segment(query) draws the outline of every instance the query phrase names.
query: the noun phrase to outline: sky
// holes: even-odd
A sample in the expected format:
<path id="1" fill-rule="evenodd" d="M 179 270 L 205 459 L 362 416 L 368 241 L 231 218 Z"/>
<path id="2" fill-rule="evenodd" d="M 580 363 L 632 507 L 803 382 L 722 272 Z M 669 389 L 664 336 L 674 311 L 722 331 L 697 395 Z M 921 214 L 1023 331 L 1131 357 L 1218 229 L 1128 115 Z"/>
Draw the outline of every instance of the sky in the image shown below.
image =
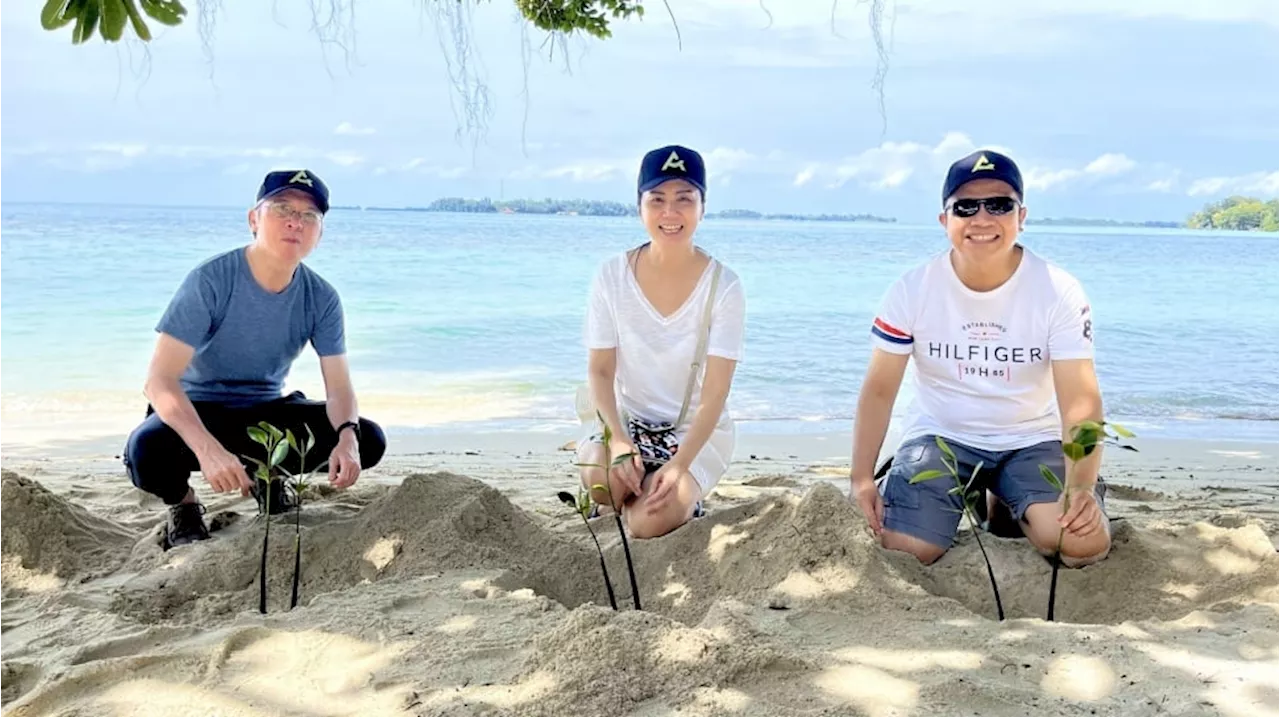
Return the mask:
<path id="1" fill-rule="evenodd" d="M 439 197 L 634 199 L 635 173 L 645 150 L 675 142 L 702 152 L 709 172 L 708 209 L 878 214 L 906 221 L 932 221 L 946 166 L 977 147 L 1005 150 L 1023 167 L 1031 216 L 1177 220 L 1230 193 L 1275 197 L 1280 190 L 1280 22 L 1276 0 L 878 0 L 887 59 L 882 116 L 869 2 L 814 0 L 669 0 L 675 25 L 661 2 L 648 2 L 643 20 L 615 21 L 613 38 L 553 38 L 520 20 L 510 0 L 295 0 L 207 2 L 177 29 L 153 25 L 154 41 L 71 46 L 70 27 L 47 33 L 38 24 L 42 0 L 7 0 L 0 16 L 0 174 L 2 200 L 248 206 L 265 171 L 307 167 L 329 183 L 335 205 L 422 206 Z"/>

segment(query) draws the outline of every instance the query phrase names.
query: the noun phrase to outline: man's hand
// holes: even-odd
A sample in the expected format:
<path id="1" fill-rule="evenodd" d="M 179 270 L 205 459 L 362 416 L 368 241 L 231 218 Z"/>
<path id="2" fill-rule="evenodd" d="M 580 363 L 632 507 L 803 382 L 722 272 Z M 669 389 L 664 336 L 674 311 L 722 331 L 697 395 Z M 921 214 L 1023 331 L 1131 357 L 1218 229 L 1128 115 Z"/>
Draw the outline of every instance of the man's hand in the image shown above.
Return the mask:
<path id="1" fill-rule="evenodd" d="M 1069 508 L 1065 515 L 1060 514 L 1063 501 L 1063 495 L 1058 498 L 1059 514 L 1059 525 L 1072 535 L 1082 539 L 1091 536 L 1102 528 L 1103 514 L 1092 487 L 1081 486 L 1071 490 Z"/>
<path id="2" fill-rule="evenodd" d="M 678 461 L 674 460 L 662 466 L 653 476 L 652 491 L 645 502 L 646 512 L 651 515 L 658 513 L 665 509 L 674 496 L 681 481 L 687 476 L 692 479 L 691 471 Z"/>
<path id="3" fill-rule="evenodd" d="M 873 479 L 853 477 L 851 481 L 851 489 L 850 496 L 863 514 L 876 537 L 881 536 L 883 529 L 883 500 Z"/>
<path id="4" fill-rule="evenodd" d="M 243 497 L 249 495 L 252 484 L 244 467 L 240 460 L 220 445 L 216 444 L 197 456 L 201 472 L 213 490 L 219 494 L 239 489 Z"/>
<path id="5" fill-rule="evenodd" d="M 614 480 L 619 482 L 626 487 L 630 494 L 638 496 L 641 492 L 641 484 L 643 476 L 643 462 L 638 450 L 630 440 L 615 438 L 609 444 L 609 454 L 615 461 L 620 455 L 633 454 L 630 459 L 608 468 L 608 473 Z M 620 502 L 624 496 L 615 496 Z"/>
<path id="6" fill-rule="evenodd" d="M 354 484 L 359 476 L 361 468 L 358 443 L 353 432 L 343 430 L 337 444 L 329 456 L 329 468 L 328 479 L 332 486 L 339 489 L 345 489 Z"/>

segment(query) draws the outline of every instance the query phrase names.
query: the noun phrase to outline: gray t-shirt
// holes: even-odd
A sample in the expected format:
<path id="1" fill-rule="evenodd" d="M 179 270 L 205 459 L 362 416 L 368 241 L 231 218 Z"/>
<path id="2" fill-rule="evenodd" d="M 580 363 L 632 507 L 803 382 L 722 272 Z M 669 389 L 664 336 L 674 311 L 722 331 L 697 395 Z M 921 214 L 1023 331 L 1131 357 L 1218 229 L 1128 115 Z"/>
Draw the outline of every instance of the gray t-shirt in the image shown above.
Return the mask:
<path id="1" fill-rule="evenodd" d="M 336 289 L 312 270 L 300 263 L 289 286 L 278 294 L 267 291 L 253 277 L 245 254 L 246 246 L 207 259 L 187 275 L 155 328 L 195 348 L 194 357 L 180 381 L 190 400 L 245 405 L 280 397 L 288 370 L 308 342 L 320 357 L 345 353 L 343 309 Z"/>

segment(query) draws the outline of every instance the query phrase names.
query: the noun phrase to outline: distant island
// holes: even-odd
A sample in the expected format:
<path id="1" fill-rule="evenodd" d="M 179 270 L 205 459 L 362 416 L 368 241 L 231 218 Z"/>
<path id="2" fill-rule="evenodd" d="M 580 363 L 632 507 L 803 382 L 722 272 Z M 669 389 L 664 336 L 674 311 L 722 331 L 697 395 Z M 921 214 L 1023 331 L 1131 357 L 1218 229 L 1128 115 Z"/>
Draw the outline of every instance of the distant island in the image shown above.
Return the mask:
<path id="1" fill-rule="evenodd" d="M 1185 226 L 1182 222 L 1153 220 L 1143 221 L 1131 221 L 1106 219 L 1068 218 L 1041 218 L 1029 217 L 1026 223 L 1030 225 L 1092 227 L 1128 227 L 1151 228 L 1179 228 Z"/>
<path id="2" fill-rule="evenodd" d="M 1183 228 L 1278 232 L 1278 202 L 1275 198 L 1268 201 L 1249 197 L 1233 196 L 1207 205 L 1184 222 L 1165 220 L 1134 221 L 1067 217 L 1029 217 L 1027 224 L 1046 226 L 1165 228 Z M 630 217 L 638 215 L 636 204 L 613 201 L 578 199 L 523 199 L 503 200 L 446 197 L 434 201 L 424 207 L 349 207 L 371 211 L 435 212 Z M 868 214 L 830 214 L 766 213 L 743 209 L 731 209 L 706 213 L 708 219 L 896 223 L 898 219 Z"/>
<path id="3" fill-rule="evenodd" d="M 372 211 L 400 211 L 522 214 L 584 216 L 635 216 L 639 213 L 635 205 L 612 201 L 573 199 L 562 200 L 552 199 L 531 200 L 527 199 L 501 200 L 449 197 L 435 200 L 425 207 L 410 207 L 394 208 L 368 207 Z M 748 210 L 735 209 L 707 213 L 707 218 L 718 219 L 749 219 L 766 220 L 872 222 L 895 223 L 897 219 L 866 214 L 823 214 L 813 215 L 786 213 L 770 214 Z"/>
<path id="4" fill-rule="evenodd" d="M 1265 202 L 1257 198 L 1238 196 L 1232 196 L 1217 202 L 1207 205 L 1202 211 L 1192 215 L 1185 226 L 1195 229 L 1220 229 L 1273 232 L 1280 231 L 1280 222 L 1277 217 L 1280 212 L 1280 200 L 1274 199 Z"/>

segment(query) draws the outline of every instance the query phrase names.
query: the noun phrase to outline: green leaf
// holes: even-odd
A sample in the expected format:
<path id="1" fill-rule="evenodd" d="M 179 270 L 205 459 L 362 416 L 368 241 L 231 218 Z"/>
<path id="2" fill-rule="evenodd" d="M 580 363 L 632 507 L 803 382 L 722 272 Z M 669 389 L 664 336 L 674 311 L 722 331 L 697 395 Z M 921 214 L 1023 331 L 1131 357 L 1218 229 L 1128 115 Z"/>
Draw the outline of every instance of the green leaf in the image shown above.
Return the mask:
<path id="1" fill-rule="evenodd" d="M 613 459 L 611 465 L 616 466 L 624 462 L 639 454 L 632 452 L 629 453 L 623 454 Z"/>
<path id="2" fill-rule="evenodd" d="M 941 436 L 936 436 L 935 440 L 941 451 L 953 461 L 956 461 L 956 456 L 950 447 Z"/>
<path id="3" fill-rule="evenodd" d="M 268 438 L 266 432 L 259 428 L 250 426 L 246 429 L 249 436 L 252 440 L 264 446 L 264 447 L 268 445 Z"/>
<path id="4" fill-rule="evenodd" d="M 273 467 L 279 466 L 288 453 L 289 445 L 282 441 L 276 444 L 270 458 L 270 466 Z"/>
<path id="5" fill-rule="evenodd" d="M 962 494 L 964 490 L 964 486 L 958 485 L 948 490 L 948 495 L 957 495 Z"/>
<path id="6" fill-rule="evenodd" d="M 1067 458 L 1073 461 L 1078 461 L 1085 457 L 1086 452 L 1084 447 L 1077 443 L 1073 442 L 1063 443 L 1062 449 Z"/>
<path id="7" fill-rule="evenodd" d="M 299 451 L 299 445 L 294 435 L 290 429 L 285 429 L 285 436 L 286 444 L 295 451 Z"/>
<path id="8" fill-rule="evenodd" d="M 930 469 L 921 472 L 909 479 L 909 484 L 913 484 L 946 476 L 947 474 L 942 471 L 934 469 Z"/>
<path id="9" fill-rule="evenodd" d="M 583 467 L 604 468 L 603 464 L 591 463 L 575 463 L 574 466 L 577 467 Z"/>
<path id="10" fill-rule="evenodd" d="M 944 511 L 957 514 L 962 514 L 965 512 L 962 510 L 948 507 L 943 509 Z"/>
<path id="11" fill-rule="evenodd" d="M 1075 431 L 1077 435 L 1082 431 L 1102 432 L 1104 423 L 1086 419 L 1077 424 Z"/>
<path id="12" fill-rule="evenodd" d="M 313 432 L 308 423 L 304 425 L 307 431 L 307 436 L 304 453 L 309 451 L 315 446 L 315 437 Z"/>
<path id="13" fill-rule="evenodd" d="M 284 437 L 282 432 L 273 425 L 265 421 L 261 421 L 258 425 L 272 437 L 273 441 L 278 442 Z"/>
<path id="14" fill-rule="evenodd" d="M 1135 434 L 1120 424 L 1114 423 L 1110 423 L 1109 425 L 1115 432 L 1119 436 L 1125 438 L 1134 438 Z"/>
<path id="15" fill-rule="evenodd" d="M 265 464 L 260 460 L 250 456 L 241 454 L 241 457 L 252 462 L 260 467 L 265 467 Z"/>
<path id="16" fill-rule="evenodd" d="M 1060 480 L 1053 472 L 1050 468 L 1043 464 L 1040 464 L 1039 468 L 1042 476 L 1050 485 L 1060 492 L 1064 489 Z"/>
<path id="17" fill-rule="evenodd" d="M 978 476 L 980 470 L 984 464 L 984 461 L 979 461 L 975 466 L 970 478 L 969 483 L 971 485 L 977 480 Z"/>

